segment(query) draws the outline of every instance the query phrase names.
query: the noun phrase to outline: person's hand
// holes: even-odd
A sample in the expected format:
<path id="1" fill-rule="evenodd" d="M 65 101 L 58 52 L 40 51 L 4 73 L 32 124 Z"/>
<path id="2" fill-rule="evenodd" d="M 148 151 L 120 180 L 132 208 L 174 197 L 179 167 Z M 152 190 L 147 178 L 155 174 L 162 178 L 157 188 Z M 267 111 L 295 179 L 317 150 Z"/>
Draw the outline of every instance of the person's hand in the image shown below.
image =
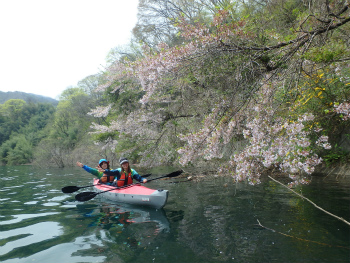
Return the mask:
<path id="1" fill-rule="evenodd" d="M 147 181 L 147 179 L 143 179 L 143 183 L 146 183 Z"/>
<path id="2" fill-rule="evenodd" d="M 102 169 L 99 165 L 97 168 L 99 172 L 105 172 L 105 169 Z"/>
<path id="3" fill-rule="evenodd" d="M 80 167 L 83 167 L 83 164 L 81 162 L 77 162 L 76 165 Z"/>

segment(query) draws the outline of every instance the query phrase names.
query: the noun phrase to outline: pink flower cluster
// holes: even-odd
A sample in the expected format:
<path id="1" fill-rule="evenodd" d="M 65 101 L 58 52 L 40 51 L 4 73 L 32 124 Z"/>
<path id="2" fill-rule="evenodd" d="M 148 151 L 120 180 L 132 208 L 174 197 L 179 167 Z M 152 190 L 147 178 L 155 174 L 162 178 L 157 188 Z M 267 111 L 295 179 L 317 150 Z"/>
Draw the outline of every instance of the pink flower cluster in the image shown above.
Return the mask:
<path id="1" fill-rule="evenodd" d="M 334 104 L 335 112 L 336 112 L 343 115 L 342 118 L 344 120 L 348 120 L 350 117 L 350 103 L 348 102 L 344 102 L 340 104 Z"/>
<path id="2" fill-rule="evenodd" d="M 204 56 L 208 53 L 208 49 L 220 49 L 225 41 L 232 39 L 241 39 L 252 38 L 245 32 L 244 27 L 245 23 L 242 21 L 226 23 L 221 23 L 229 17 L 228 11 L 220 11 L 209 26 L 198 23 L 194 25 L 190 24 L 183 18 L 179 19 L 178 27 L 182 36 L 189 42 L 173 47 L 169 47 L 163 43 L 159 44 L 158 51 L 151 50 L 147 48 L 144 49 L 144 57 L 136 62 L 131 63 L 126 67 L 132 69 L 133 74 L 139 79 L 143 89 L 146 93 L 140 102 L 145 103 L 154 100 L 159 100 L 158 95 L 162 94 L 164 85 L 162 85 L 163 77 L 170 73 L 174 75 L 181 71 L 187 63 L 191 63 L 192 59 Z"/>
<path id="3" fill-rule="evenodd" d="M 266 94 L 271 94 L 271 87 L 267 87 L 261 89 L 260 94 L 260 101 L 240 112 L 230 117 L 226 116 L 219 116 L 226 102 L 214 108 L 204 121 L 203 127 L 197 132 L 184 135 L 181 135 L 181 139 L 187 142 L 184 147 L 177 151 L 181 154 L 180 163 L 184 165 L 199 157 L 206 159 L 218 158 L 222 158 L 224 147 L 233 144 L 238 149 L 231 155 L 231 159 L 226 167 L 222 167 L 221 172 L 230 172 L 235 180 L 239 181 L 246 180 L 251 184 L 256 184 L 260 182 L 260 177 L 263 171 L 268 168 L 277 168 L 283 173 L 287 173 L 293 181 L 293 185 L 300 183 L 306 183 L 309 181 L 303 176 L 313 172 L 315 168 L 323 160 L 312 150 L 318 147 L 326 149 L 330 149 L 327 136 L 320 135 L 315 142 L 310 139 L 310 133 L 319 134 L 323 130 L 317 127 L 311 129 L 315 117 L 311 114 L 305 114 L 294 120 L 288 118 L 276 117 L 278 115 L 267 99 Z M 245 139 L 232 144 L 232 139 L 237 138 L 236 134 L 242 134 Z"/>
<path id="4" fill-rule="evenodd" d="M 314 116 L 310 114 L 305 114 L 295 121 L 281 118 L 275 118 L 271 108 L 259 107 L 255 107 L 254 112 L 245 124 L 246 128 L 243 133 L 247 143 L 246 147 L 238 154 L 232 156 L 231 165 L 236 167 L 234 178 L 239 181 L 247 179 L 252 184 L 260 183 L 260 174 L 265 168 L 278 167 L 281 172 L 289 174 L 289 176 L 295 183 L 306 183 L 303 173 L 310 174 L 314 171 L 316 165 L 320 164 L 322 159 L 313 152 L 314 146 L 308 135 L 312 132 L 307 124 L 313 121 Z M 327 136 L 321 136 L 316 144 L 322 147 L 326 148 L 330 147 Z"/>
<path id="5" fill-rule="evenodd" d="M 95 117 L 107 117 L 107 115 L 108 115 L 111 108 L 112 108 L 112 104 L 109 105 L 105 107 L 101 106 L 99 106 L 89 112 L 88 115 L 91 115 Z"/>
<path id="6" fill-rule="evenodd" d="M 104 83 L 98 86 L 95 91 L 98 92 L 104 91 L 108 88 L 111 87 L 114 89 L 110 92 L 114 93 L 115 92 L 123 86 L 119 85 L 124 81 L 126 80 L 130 81 L 132 79 L 136 79 L 134 78 L 132 70 L 128 64 L 129 63 L 123 63 L 119 61 L 115 61 L 112 65 L 109 66 L 107 71 L 103 74 Z"/>
<path id="7" fill-rule="evenodd" d="M 320 134 L 321 129 L 317 128 L 309 129 L 315 117 L 311 114 L 305 114 L 297 119 L 277 117 L 276 110 L 268 98 L 272 98 L 274 93 L 273 87 L 262 87 L 253 105 L 244 101 L 239 105 L 234 105 L 232 98 L 226 98 L 215 104 L 210 113 L 204 119 L 201 128 L 189 126 L 185 133 L 178 136 L 186 143 L 177 151 L 181 155 L 180 164 L 185 165 L 197 158 L 202 158 L 208 160 L 224 158 L 225 153 L 230 157 L 227 167 L 222 167 L 222 171 L 229 171 L 236 181 L 248 180 L 252 184 L 260 183 L 260 176 L 265 169 L 274 167 L 289 175 L 295 184 L 309 182 L 304 178 L 304 174 L 311 174 L 315 168 L 323 160 L 312 150 L 318 147 L 329 149 L 328 137 L 320 135 L 315 142 L 310 139 L 310 133 Z M 206 56 L 209 50 L 221 48 L 234 39 L 234 43 L 247 41 L 251 39 L 244 21 L 225 23 L 229 15 L 227 11 L 220 11 L 215 17 L 212 24 L 208 26 L 200 24 L 192 25 L 186 22 L 184 18 L 180 19 L 178 26 L 182 35 L 189 42 L 177 47 L 169 47 L 165 44 L 160 44 L 157 51 L 144 48 L 144 58 L 134 62 L 117 62 L 109 67 L 105 75 L 106 82 L 97 89 L 112 88 L 113 92 L 124 89 L 122 83 L 126 80 L 131 80 L 140 85 L 145 94 L 141 101 L 143 106 L 125 116 L 121 114 L 107 126 L 94 123 L 93 127 L 98 133 L 111 132 L 118 132 L 120 138 L 142 138 L 145 143 L 157 143 L 157 147 L 162 147 L 160 152 L 164 153 L 164 160 L 172 153 L 167 147 L 173 139 L 164 135 L 167 128 L 170 130 L 174 127 L 168 127 L 164 123 L 164 113 L 159 107 L 159 103 L 169 102 L 170 98 L 163 88 L 169 86 L 169 79 L 181 79 L 181 70 L 186 70 L 188 64 L 195 58 Z M 350 116 L 350 107 L 348 102 L 335 107 L 337 112 L 344 114 L 346 119 Z M 99 117 L 106 117 L 112 106 L 97 108 L 90 113 Z M 142 107 L 146 107 L 153 110 L 145 111 Z M 173 78 L 164 78 L 170 73 Z M 160 155 L 153 159 L 162 160 Z M 163 129 L 160 131 L 160 123 Z"/>

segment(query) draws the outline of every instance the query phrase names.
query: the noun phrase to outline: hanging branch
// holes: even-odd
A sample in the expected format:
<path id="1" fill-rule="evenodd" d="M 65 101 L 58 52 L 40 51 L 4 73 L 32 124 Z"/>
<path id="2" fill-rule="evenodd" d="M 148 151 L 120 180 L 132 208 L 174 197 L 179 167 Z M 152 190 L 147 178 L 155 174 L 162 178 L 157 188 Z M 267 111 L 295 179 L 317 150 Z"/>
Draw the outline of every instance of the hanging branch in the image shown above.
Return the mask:
<path id="1" fill-rule="evenodd" d="M 281 185 L 294 193 L 300 197 L 306 200 L 312 204 L 314 206 L 320 210 L 336 218 L 341 221 L 342 221 L 347 224 L 350 225 L 350 222 L 346 221 L 346 220 L 331 213 L 327 211 L 320 207 L 310 200 L 302 195 L 298 193 L 286 186 L 282 183 L 278 181 L 270 176 L 268 176 L 270 179 Z"/>
<path id="2" fill-rule="evenodd" d="M 301 238 L 300 238 L 290 235 L 280 232 L 277 231 L 273 229 L 269 228 L 266 227 L 262 225 L 258 219 L 257 218 L 258 225 L 263 228 L 269 230 L 273 232 L 275 232 L 284 236 L 289 237 L 302 241 L 314 243 L 321 245 L 332 247 L 336 247 L 343 248 L 350 250 L 350 248 L 348 247 L 340 246 L 336 245 L 332 245 L 320 242 L 309 240 Z"/>

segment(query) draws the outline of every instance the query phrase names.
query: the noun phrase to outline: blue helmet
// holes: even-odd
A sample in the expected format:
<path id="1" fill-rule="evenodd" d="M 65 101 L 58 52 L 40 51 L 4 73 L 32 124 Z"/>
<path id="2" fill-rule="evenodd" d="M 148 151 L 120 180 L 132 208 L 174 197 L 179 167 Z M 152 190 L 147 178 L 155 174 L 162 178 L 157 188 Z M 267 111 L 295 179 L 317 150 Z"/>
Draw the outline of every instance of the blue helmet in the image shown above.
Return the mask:
<path id="1" fill-rule="evenodd" d="M 99 164 L 100 166 L 102 162 L 106 162 L 108 165 L 109 162 L 105 159 L 101 159 L 99 160 Z"/>

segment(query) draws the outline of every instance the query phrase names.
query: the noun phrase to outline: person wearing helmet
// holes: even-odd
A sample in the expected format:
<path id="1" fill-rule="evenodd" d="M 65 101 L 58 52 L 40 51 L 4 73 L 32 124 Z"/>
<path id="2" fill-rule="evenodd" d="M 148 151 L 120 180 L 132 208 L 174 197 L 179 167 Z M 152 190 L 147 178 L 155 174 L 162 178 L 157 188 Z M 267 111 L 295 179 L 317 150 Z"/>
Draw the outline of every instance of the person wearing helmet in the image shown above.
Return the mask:
<path id="1" fill-rule="evenodd" d="M 105 159 L 100 159 L 97 168 L 92 168 L 86 165 L 84 165 L 80 162 L 75 163 L 78 164 L 76 165 L 82 168 L 86 171 L 98 177 L 100 183 L 104 183 L 110 185 L 112 185 L 114 181 L 115 177 L 113 176 L 107 175 L 102 172 L 101 173 L 98 169 L 100 168 L 109 170 L 110 168 L 109 163 L 110 162 Z"/>
<path id="2" fill-rule="evenodd" d="M 113 170 L 105 169 L 102 167 L 98 169 L 101 172 L 105 174 L 110 176 L 114 176 L 116 178 L 114 181 L 113 185 L 118 186 L 118 187 L 128 185 L 133 183 L 133 179 L 135 179 L 140 182 L 145 184 L 148 180 L 144 178 L 139 175 L 135 170 L 130 168 L 129 162 L 126 158 L 122 157 L 119 161 L 120 162 L 121 168 L 120 168 Z"/>

